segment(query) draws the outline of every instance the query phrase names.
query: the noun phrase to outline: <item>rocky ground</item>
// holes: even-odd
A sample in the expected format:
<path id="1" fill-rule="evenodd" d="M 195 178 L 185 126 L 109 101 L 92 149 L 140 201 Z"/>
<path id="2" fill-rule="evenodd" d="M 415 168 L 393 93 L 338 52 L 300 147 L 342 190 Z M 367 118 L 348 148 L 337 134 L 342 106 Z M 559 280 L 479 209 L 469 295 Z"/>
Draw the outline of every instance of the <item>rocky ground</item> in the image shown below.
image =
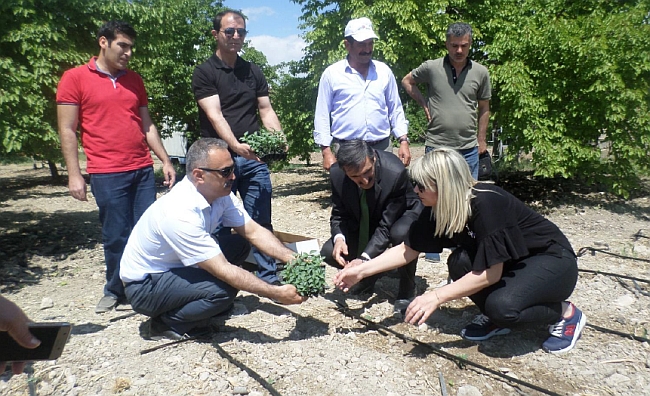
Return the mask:
<path id="1" fill-rule="evenodd" d="M 510 335 L 479 343 L 464 341 L 458 334 L 478 311 L 467 299 L 446 304 L 421 327 L 402 324 L 392 310 L 398 280 L 387 277 L 379 281 L 375 294 L 367 301 L 355 299 L 329 287 L 324 297 L 314 298 L 299 306 L 281 306 L 253 295 L 240 292 L 234 315 L 225 320 L 211 341 L 182 343 L 142 354 L 147 349 L 163 345 L 165 341 L 146 341 L 147 319 L 122 305 L 119 310 L 100 316 L 93 311 L 102 293 L 104 270 L 97 211 L 94 201 L 80 202 L 71 198 L 64 183 L 51 183 L 48 169 L 34 169 L 31 164 L 0 166 L 0 292 L 21 306 L 34 321 L 68 321 L 75 326 L 61 359 L 33 364 L 33 375 L 0 376 L 0 395 L 158 395 L 442 395 L 538 395 L 545 390 L 564 395 L 650 395 L 650 345 L 642 340 L 650 329 L 650 284 L 641 280 L 650 280 L 650 198 L 644 193 L 625 201 L 577 184 L 556 181 L 534 182 L 528 176 L 502 177 L 501 184 L 556 223 L 568 236 L 576 250 L 587 247 L 578 264 L 583 271 L 571 300 L 587 314 L 589 324 L 575 350 L 560 356 L 544 353 L 539 346 L 548 334 L 541 328 L 513 331 Z M 274 175 L 273 219 L 277 230 L 314 237 L 322 243 L 329 237 L 329 184 L 316 155 L 311 166 L 297 163 Z M 446 282 L 445 253 L 440 264 L 420 260 L 417 273 L 420 293 Z M 453 358 L 462 358 L 494 370 L 490 372 L 469 364 L 457 364 Z M 352 314 L 364 319 L 352 318 L 336 309 L 344 302 Z M 517 379 L 538 386 L 538 391 L 510 380 Z M 635 282 L 620 275 L 643 279 Z M 368 326 L 367 320 L 383 326 Z M 329 282 L 335 271 L 328 269 Z M 415 149 L 416 158 L 423 150 Z"/>

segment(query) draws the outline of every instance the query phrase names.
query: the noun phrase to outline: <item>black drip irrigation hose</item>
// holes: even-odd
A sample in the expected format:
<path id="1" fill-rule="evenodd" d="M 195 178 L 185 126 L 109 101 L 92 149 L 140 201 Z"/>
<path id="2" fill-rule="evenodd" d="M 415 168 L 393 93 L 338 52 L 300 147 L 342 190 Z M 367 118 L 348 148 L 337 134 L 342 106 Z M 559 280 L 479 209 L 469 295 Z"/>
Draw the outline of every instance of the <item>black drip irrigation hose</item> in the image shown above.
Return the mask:
<path id="1" fill-rule="evenodd" d="M 423 342 L 395 331 L 387 327 L 364 318 L 352 312 L 345 302 L 337 301 L 338 311 L 351 318 L 358 320 L 367 327 L 376 329 L 382 332 L 389 333 L 404 341 L 413 343 L 419 346 L 425 347 L 437 355 L 452 361 L 460 367 L 466 365 L 474 367 L 499 377 L 509 382 L 512 382 L 551 396 L 560 396 L 560 394 L 525 381 L 517 379 L 485 366 L 467 359 L 456 356 L 445 351 L 439 347 L 428 343 Z"/>
<path id="2" fill-rule="evenodd" d="M 621 280 L 622 279 L 632 280 L 636 290 L 643 295 L 648 296 L 650 295 L 649 293 L 641 289 L 636 282 L 642 282 L 650 284 L 650 280 L 624 275 L 602 271 L 583 269 L 578 269 L 579 272 L 603 275 L 614 277 L 617 281 L 627 289 L 630 287 Z M 589 323 L 585 326 L 601 332 L 612 334 L 627 338 L 641 342 L 650 342 L 650 339 L 623 332 L 595 325 Z M 624 259 L 637 261 L 650 262 L 650 260 L 621 255 L 592 247 L 581 247 L 577 253 L 577 257 L 580 257 L 589 252 L 593 253 L 598 252 Z M 635 236 L 636 238 L 643 237 L 648 238 L 639 231 Z"/>
<path id="3" fill-rule="evenodd" d="M 584 255 L 587 251 L 591 251 L 593 253 L 598 252 L 609 255 L 621 258 L 626 259 L 645 262 L 650 263 L 650 259 L 646 259 L 622 255 L 606 251 L 607 250 L 591 247 L 581 247 L 577 253 L 577 257 L 580 257 Z"/>
<path id="4" fill-rule="evenodd" d="M 254 379 L 262 386 L 273 396 L 282 396 L 268 381 L 263 378 L 256 372 L 234 358 L 223 349 L 218 343 L 214 343 L 213 345 L 221 356 L 226 359 L 245 372 Z"/>
<path id="5" fill-rule="evenodd" d="M 234 358 L 223 349 L 217 342 L 213 342 L 212 344 L 222 358 L 226 359 L 233 364 L 246 373 L 263 387 L 273 396 L 282 396 L 270 383 L 253 370 Z M 140 355 L 148 354 L 148 353 L 171 346 L 191 341 L 205 342 L 210 341 L 210 338 L 193 336 L 189 336 L 178 340 L 169 342 L 147 349 L 141 350 Z"/>

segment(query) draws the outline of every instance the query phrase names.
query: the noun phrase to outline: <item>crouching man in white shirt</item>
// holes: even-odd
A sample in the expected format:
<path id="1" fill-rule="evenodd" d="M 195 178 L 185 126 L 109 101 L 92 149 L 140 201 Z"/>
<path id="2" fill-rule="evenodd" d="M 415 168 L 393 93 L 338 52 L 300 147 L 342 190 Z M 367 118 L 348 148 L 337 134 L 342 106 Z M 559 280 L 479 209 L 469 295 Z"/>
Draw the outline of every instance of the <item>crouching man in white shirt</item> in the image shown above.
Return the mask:
<path id="1" fill-rule="evenodd" d="M 177 340 L 186 335 L 203 334 L 209 329 L 210 319 L 229 310 L 239 290 L 244 290 L 286 304 L 298 304 L 305 300 L 292 285 L 272 285 L 260 280 L 254 275 L 239 267 L 245 260 L 252 244 L 264 253 L 287 263 L 295 253 L 287 248 L 269 231 L 250 218 L 239 199 L 231 191 L 235 166 L 224 140 L 212 138 L 203 138 L 193 144 L 187 152 L 186 163 L 186 177 L 167 194 L 158 200 L 147 209 L 132 231 L 120 263 L 120 276 L 125 285 L 126 295 L 135 311 L 151 317 L 150 339 L 167 338 Z M 210 235 L 219 225 L 233 228 L 238 233 L 215 239 Z"/>

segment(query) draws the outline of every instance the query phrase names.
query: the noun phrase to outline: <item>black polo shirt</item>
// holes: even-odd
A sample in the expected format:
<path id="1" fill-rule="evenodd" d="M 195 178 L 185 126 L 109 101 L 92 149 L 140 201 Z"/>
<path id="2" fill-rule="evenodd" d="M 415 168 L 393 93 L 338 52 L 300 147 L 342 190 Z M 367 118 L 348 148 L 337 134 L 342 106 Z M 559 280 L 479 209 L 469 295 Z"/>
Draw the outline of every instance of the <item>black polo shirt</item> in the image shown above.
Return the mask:
<path id="1" fill-rule="evenodd" d="M 245 60 L 238 56 L 235 65 L 234 69 L 228 66 L 219 58 L 214 53 L 207 61 L 195 68 L 192 79 L 192 86 L 196 101 L 215 95 L 219 95 L 222 113 L 238 141 L 247 132 L 259 131 L 258 108 L 257 98 L 268 96 L 269 92 L 267 81 L 258 66 Z M 202 137 L 219 137 L 202 108 L 199 105 L 199 117 Z"/>

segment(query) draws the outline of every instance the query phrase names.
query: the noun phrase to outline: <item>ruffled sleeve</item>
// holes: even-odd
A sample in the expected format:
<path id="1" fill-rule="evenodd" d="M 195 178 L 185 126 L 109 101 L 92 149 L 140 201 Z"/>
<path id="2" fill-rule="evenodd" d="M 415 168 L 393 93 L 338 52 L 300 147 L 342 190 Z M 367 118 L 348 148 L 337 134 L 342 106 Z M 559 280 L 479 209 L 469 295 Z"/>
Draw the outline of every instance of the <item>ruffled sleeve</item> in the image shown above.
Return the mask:
<path id="1" fill-rule="evenodd" d="M 493 265 L 529 255 L 528 244 L 520 227 L 518 219 L 519 209 L 516 199 L 504 191 L 491 186 L 486 189 L 480 189 L 475 192 L 475 197 L 472 201 L 472 215 L 468 223 L 470 234 L 474 234 L 476 252 L 473 263 L 473 269 L 479 271 L 483 270 Z"/>
<path id="2" fill-rule="evenodd" d="M 478 243 L 476 254 L 473 264 L 473 269 L 477 271 L 481 271 L 493 265 L 510 260 L 515 260 L 528 255 L 529 253 L 526 243 L 519 228 L 515 225 L 494 232 L 482 238 Z"/>

